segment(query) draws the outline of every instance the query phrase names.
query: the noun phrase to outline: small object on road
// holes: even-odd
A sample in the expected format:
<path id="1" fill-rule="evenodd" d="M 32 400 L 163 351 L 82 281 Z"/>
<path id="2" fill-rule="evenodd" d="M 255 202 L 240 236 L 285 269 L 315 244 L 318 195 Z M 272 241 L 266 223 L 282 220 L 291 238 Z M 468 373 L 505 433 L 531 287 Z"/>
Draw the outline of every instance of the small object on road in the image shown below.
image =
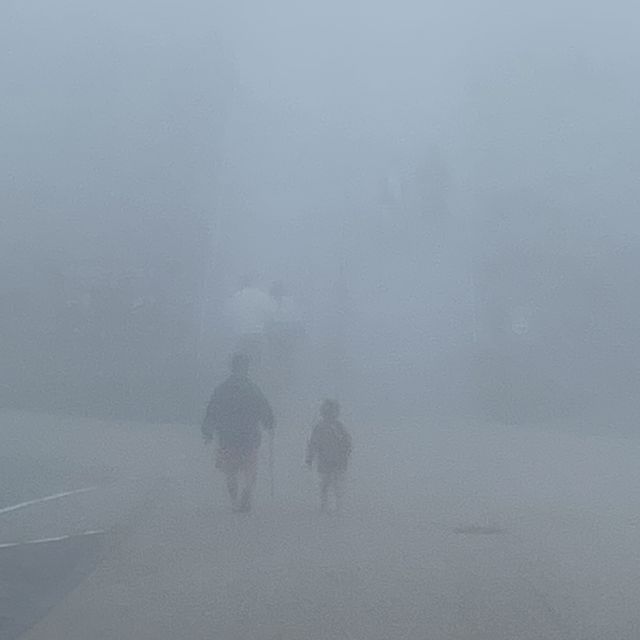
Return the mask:
<path id="1" fill-rule="evenodd" d="M 496 525 L 469 525 L 467 526 L 460 526 L 454 529 L 454 533 L 465 535 L 497 535 L 506 533 L 506 530 Z"/>

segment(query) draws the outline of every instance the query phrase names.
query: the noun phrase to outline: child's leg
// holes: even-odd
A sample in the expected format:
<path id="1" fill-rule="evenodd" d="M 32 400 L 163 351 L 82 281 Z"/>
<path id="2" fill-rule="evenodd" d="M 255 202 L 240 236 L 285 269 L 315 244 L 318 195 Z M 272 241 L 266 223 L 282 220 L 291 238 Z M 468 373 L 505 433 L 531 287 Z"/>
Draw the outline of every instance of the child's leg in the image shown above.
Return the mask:
<path id="1" fill-rule="evenodd" d="M 243 477 L 243 486 L 240 507 L 242 511 L 251 511 L 253 493 L 257 478 L 257 451 L 249 453 L 242 469 Z"/>
<path id="2" fill-rule="evenodd" d="M 230 450 L 218 447 L 215 452 L 215 462 L 216 468 L 223 472 L 225 477 L 226 487 L 232 504 L 232 508 L 236 509 L 239 488 L 238 485 L 238 467 L 233 458 L 233 454 Z"/>
<path id="3" fill-rule="evenodd" d="M 238 474 L 237 470 L 228 470 L 226 474 L 226 483 L 228 492 L 231 500 L 232 506 L 235 509 L 237 505 L 238 494 L 239 488 L 238 478 Z"/>
<path id="4" fill-rule="evenodd" d="M 334 488 L 336 500 L 336 508 L 339 513 L 342 512 L 344 504 L 344 498 L 346 483 L 346 471 L 336 471 L 334 479 Z"/>

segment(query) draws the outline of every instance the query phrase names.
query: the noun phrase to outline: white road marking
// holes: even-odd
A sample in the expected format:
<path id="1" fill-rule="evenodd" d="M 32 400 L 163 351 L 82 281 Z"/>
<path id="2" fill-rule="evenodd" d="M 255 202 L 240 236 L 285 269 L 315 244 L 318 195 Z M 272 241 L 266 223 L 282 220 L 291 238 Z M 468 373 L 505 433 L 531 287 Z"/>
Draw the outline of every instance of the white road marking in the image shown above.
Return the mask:
<path id="1" fill-rule="evenodd" d="M 33 505 L 59 499 L 76 494 L 83 493 L 95 490 L 99 487 L 96 486 L 93 486 L 64 492 L 31 500 L 0 509 L 0 515 L 11 512 Z"/>
<path id="2" fill-rule="evenodd" d="M 61 536 L 45 538 L 16 542 L 4 543 L 0 544 L 0 549 L 12 548 L 22 546 L 49 543 L 61 541 L 73 538 L 88 536 L 98 535 L 106 533 L 104 530 L 89 530 L 80 533 L 63 535 Z"/>

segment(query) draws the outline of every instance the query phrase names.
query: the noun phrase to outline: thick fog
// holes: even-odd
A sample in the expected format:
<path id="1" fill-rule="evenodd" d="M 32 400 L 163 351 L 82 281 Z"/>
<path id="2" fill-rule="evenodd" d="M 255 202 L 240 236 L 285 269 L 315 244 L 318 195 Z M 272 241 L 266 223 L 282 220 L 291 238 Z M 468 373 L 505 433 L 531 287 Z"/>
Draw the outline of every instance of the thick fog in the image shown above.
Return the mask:
<path id="1" fill-rule="evenodd" d="M 3 612 L 15 586 L 30 583 L 40 559 L 63 572 L 105 560 L 82 595 L 29 638 L 74 638 L 69 620 L 82 619 L 97 637 L 201 638 L 206 592 L 219 594 L 219 638 L 417 638 L 462 638 L 633 638 L 633 607 L 614 593 L 638 593 L 622 551 L 638 547 L 625 527 L 637 525 L 637 500 L 628 498 L 635 471 L 639 373 L 640 203 L 640 11 L 632 2 L 367 1 L 160 1 L 5 0 L 0 7 L 0 422 L 6 449 L 0 457 L 0 518 L 18 511 L 0 539 L 0 570 L 16 579 L 0 578 L 0 630 L 24 628 L 53 605 L 50 594 L 9 621 Z M 277 438 L 275 455 L 263 438 L 255 519 L 241 526 L 223 509 L 228 499 L 199 432 L 213 389 L 227 377 L 231 355 L 246 348 L 251 354 L 251 376 L 274 407 Z M 354 443 L 353 488 L 344 522 L 309 519 L 317 498 L 313 481 L 300 475 L 307 439 L 324 397 L 338 400 Z M 37 536 L 37 549 L 57 535 L 108 536 L 107 544 L 5 559 L 4 544 Z M 61 510 L 29 521 L 32 505 L 77 491 Z M 219 537 L 214 572 L 204 560 L 211 544 L 204 531 Z M 614 604 L 611 615 L 598 618 L 595 602 Z M 269 318 L 260 329 L 246 328 L 263 310 Z M 60 594 L 87 574 L 75 569 Z M 302 602 L 291 620 L 287 617 L 289 601 Z M 535 609 L 540 620 L 518 626 Z M 538 559 L 545 579 L 533 580 Z M 276 318 L 290 333 L 278 335 Z"/>
<path id="2" fill-rule="evenodd" d="M 489 409 L 526 419 L 534 407 L 549 414 L 577 410 L 585 401 L 612 402 L 614 394 L 634 390 L 638 343 L 635 332 L 638 170 L 637 12 L 620 4 L 605 9 L 580 3 L 401 3 L 188 3 L 108 3 L 101 7 L 67 0 L 58 3 L 10 2 L 3 8 L 2 194 L 3 398 L 8 405 L 190 419 L 229 351 L 221 309 L 247 273 L 264 288 L 280 279 L 299 303 L 308 326 L 304 365 L 319 376 L 331 375 L 331 356 L 342 361 L 359 401 L 415 413 L 422 400 L 475 413 Z M 514 385 L 510 408 L 502 407 L 505 377 Z"/>

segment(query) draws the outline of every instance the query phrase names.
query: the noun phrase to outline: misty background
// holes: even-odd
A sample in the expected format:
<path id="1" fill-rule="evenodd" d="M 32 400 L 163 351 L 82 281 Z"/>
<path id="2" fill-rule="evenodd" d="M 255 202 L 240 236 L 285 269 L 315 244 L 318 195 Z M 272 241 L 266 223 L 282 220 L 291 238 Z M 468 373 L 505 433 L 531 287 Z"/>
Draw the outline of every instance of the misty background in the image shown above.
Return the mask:
<path id="1" fill-rule="evenodd" d="M 551 421 L 632 407 L 637 386 L 640 225 L 637 218 L 640 160 L 638 10 L 628 4 L 459 2 L 222 2 L 154 3 L 7 0 L 1 9 L 0 192 L 0 402 L 6 407 L 182 422 L 199 421 L 208 393 L 224 371 L 231 348 L 222 309 L 244 275 L 254 273 L 263 287 L 282 279 L 304 313 L 307 329 L 298 392 L 315 396 L 334 391 L 363 415 L 411 417 L 428 413 L 480 416 L 507 422 Z"/>

